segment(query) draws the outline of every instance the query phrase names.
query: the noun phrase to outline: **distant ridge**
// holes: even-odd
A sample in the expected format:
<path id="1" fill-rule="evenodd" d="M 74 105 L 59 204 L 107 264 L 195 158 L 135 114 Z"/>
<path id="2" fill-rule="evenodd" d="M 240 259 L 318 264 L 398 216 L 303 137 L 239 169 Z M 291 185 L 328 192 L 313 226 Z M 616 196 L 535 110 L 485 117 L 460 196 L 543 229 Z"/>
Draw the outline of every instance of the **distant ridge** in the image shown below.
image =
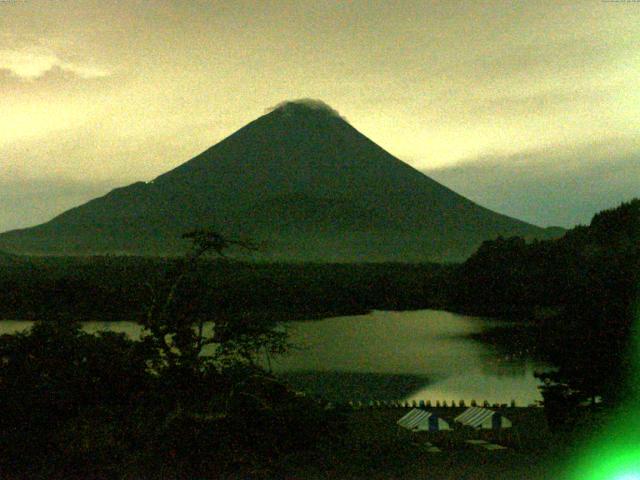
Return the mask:
<path id="1" fill-rule="evenodd" d="M 264 258 L 297 261 L 452 261 L 464 259 L 484 240 L 499 236 L 521 235 L 530 238 L 544 238 L 557 233 L 488 210 L 459 195 L 394 157 L 355 129 L 333 109 L 320 101 L 307 99 L 283 103 L 189 161 L 147 183 L 138 182 L 74 208 L 39 226 L 0 234 L 0 248 L 31 254 L 123 254 L 170 255 L 183 253 L 186 244 L 178 238 L 184 231 L 199 227 L 212 227 L 227 235 L 248 237 L 265 243 Z"/>

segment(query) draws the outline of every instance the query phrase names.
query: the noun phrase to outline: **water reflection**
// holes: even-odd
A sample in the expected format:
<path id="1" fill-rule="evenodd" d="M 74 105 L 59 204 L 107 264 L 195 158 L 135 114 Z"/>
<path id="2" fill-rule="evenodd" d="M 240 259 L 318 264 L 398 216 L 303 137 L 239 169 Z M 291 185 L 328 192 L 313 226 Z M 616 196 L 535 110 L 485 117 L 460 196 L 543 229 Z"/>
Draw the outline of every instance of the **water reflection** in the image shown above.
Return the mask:
<path id="1" fill-rule="evenodd" d="M 329 383 L 333 384 L 342 378 L 345 400 L 350 392 L 368 389 L 370 398 L 386 399 L 389 392 L 378 383 L 356 376 L 355 373 L 385 375 L 391 378 L 406 376 L 426 379 L 420 386 L 407 380 L 404 389 L 394 389 L 395 398 L 418 400 L 486 400 L 492 403 L 507 403 L 513 400 L 522 405 L 530 404 L 541 399 L 533 372 L 545 368 L 544 364 L 522 357 L 506 357 L 493 347 L 468 337 L 496 325 L 495 321 L 440 311 L 425 310 L 405 312 L 373 312 L 367 315 L 329 319 L 318 322 L 300 322 L 293 325 L 290 331 L 292 340 L 303 348 L 275 362 L 275 370 L 286 373 L 293 384 L 316 392 L 322 390 L 328 372 L 342 372 L 342 377 L 334 376 Z M 291 372 L 305 372 L 304 381 L 297 380 Z M 309 372 L 315 372 L 317 382 L 312 385 Z"/>
<path id="2" fill-rule="evenodd" d="M 346 400 L 361 401 L 365 402 L 372 399 L 379 400 L 398 400 L 406 396 L 407 391 L 418 390 L 434 380 L 424 376 L 397 374 L 386 374 L 326 371 L 294 371 L 278 373 L 283 380 L 313 396 L 321 397 L 331 402 L 341 402 Z"/>
<path id="3" fill-rule="evenodd" d="M 482 326 L 471 318 L 442 311 L 376 312 L 366 315 L 334 318 L 321 321 L 297 322 L 290 330 L 291 340 L 302 349 L 278 360 L 276 365 L 279 370 L 322 370 L 378 373 L 397 373 L 433 376 L 465 371 L 469 360 L 480 358 L 486 349 L 479 342 L 464 338 L 460 335 L 476 333 Z"/>
<path id="4" fill-rule="evenodd" d="M 333 318 L 320 321 L 296 322 L 289 325 L 290 338 L 299 348 L 273 362 L 274 371 L 298 388 L 336 400 L 378 399 L 439 400 L 487 400 L 492 403 L 507 403 L 514 399 L 518 404 L 526 405 L 541 399 L 533 372 L 546 366 L 525 356 L 508 357 L 491 346 L 469 337 L 497 325 L 495 321 L 434 310 L 401 312 L 373 312 L 367 315 Z M 86 322 L 83 329 L 92 333 L 103 330 L 125 333 L 133 338 L 140 338 L 141 326 L 131 322 Z M 0 333 L 12 333 L 28 328 L 32 322 L 1 321 Z"/>
<path id="5" fill-rule="evenodd" d="M 509 378 L 520 377 L 525 377 L 529 375 L 532 370 L 530 362 L 526 362 L 509 360 L 496 360 L 492 361 L 488 361 L 480 365 L 480 370 L 483 374 L 492 376 Z"/>

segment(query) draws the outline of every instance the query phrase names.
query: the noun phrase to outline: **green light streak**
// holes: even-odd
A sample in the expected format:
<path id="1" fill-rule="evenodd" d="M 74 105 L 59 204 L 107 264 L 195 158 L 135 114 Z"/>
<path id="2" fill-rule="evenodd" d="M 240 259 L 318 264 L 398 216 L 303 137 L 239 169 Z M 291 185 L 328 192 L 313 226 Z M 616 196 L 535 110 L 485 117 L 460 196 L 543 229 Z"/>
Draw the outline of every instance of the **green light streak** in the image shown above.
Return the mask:
<path id="1" fill-rule="evenodd" d="M 640 302 L 636 308 L 636 321 L 634 325 L 632 349 L 629 353 L 632 355 L 632 372 L 631 384 L 633 395 L 632 399 L 618 409 L 611 422 L 590 442 L 571 467 L 566 478 L 573 480 L 640 480 Z"/>

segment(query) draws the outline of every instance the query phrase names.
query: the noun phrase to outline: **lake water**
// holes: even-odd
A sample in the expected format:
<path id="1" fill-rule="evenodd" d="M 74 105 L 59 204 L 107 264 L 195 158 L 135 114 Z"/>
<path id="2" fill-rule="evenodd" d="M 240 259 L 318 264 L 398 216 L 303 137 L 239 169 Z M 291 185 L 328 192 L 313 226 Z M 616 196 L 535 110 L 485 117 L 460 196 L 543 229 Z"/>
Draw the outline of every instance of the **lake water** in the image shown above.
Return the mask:
<path id="1" fill-rule="evenodd" d="M 472 399 L 494 403 L 507 403 L 514 399 L 520 405 L 527 405 L 541 399 L 533 372 L 547 367 L 526 357 L 507 357 L 491 346 L 467 337 L 497 325 L 496 321 L 433 310 L 399 312 L 375 311 L 367 315 L 340 317 L 316 321 L 294 322 L 288 325 L 291 340 L 297 347 L 291 353 L 272 362 L 273 370 L 294 386 L 335 401 L 360 400 L 409 400 L 454 401 L 465 400 L 468 404 Z M 129 322 L 86 322 L 85 329 L 90 332 L 108 330 L 126 333 L 134 338 L 139 336 L 140 326 Z M 0 334 L 9 333 L 28 328 L 29 322 L 1 321 Z"/>

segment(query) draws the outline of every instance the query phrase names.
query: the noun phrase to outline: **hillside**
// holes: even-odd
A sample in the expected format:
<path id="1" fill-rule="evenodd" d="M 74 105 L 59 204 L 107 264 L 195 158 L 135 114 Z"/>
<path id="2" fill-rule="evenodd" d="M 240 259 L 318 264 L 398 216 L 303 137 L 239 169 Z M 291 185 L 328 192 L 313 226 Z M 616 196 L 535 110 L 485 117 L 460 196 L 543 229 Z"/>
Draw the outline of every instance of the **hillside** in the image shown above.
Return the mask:
<path id="1" fill-rule="evenodd" d="M 7 265 L 12 264 L 18 260 L 19 256 L 0 250 L 0 265 Z"/>
<path id="2" fill-rule="evenodd" d="M 47 223 L 31 228 L 0 234 L 0 248 L 16 252 L 35 254 L 123 254 L 168 255 L 181 253 L 186 248 L 179 235 L 195 227 L 210 227 L 228 235 L 245 236 L 264 243 L 263 256 L 268 259 L 303 261 L 452 261 L 464 259 L 484 240 L 496 237 L 516 235 L 532 238 L 551 236 L 556 233 L 488 210 L 459 195 L 397 159 L 360 133 L 329 107 L 319 102 L 287 102 L 247 125 L 193 159 L 147 183 L 140 182 L 118 189 L 62 214 Z"/>
<path id="3" fill-rule="evenodd" d="M 521 238 L 503 238 L 486 242 L 464 263 L 452 269 L 450 301 L 452 308 L 474 314 L 511 314 L 511 318 L 524 322 L 525 328 L 516 336 L 513 331 L 499 328 L 495 332 L 486 331 L 478 336 L 512 352 L 535 350 L 558 368 L 556 372 L 545 374 L 553 384 L 546 392 L 551 395 L 560 394 L 560 403 L 555 404 L 560 417 L 570 417 L 571 402 L 579 402 L 599 396 L 603 402 L 611 405 L 638 395 L 637 370 L 634 344 L 640 281 L 640 199 L 633 199 L 614 208 L 602 211 L 593 216 L 590 225 L 574 227 L 558 240 L 527 243 Z"/>

